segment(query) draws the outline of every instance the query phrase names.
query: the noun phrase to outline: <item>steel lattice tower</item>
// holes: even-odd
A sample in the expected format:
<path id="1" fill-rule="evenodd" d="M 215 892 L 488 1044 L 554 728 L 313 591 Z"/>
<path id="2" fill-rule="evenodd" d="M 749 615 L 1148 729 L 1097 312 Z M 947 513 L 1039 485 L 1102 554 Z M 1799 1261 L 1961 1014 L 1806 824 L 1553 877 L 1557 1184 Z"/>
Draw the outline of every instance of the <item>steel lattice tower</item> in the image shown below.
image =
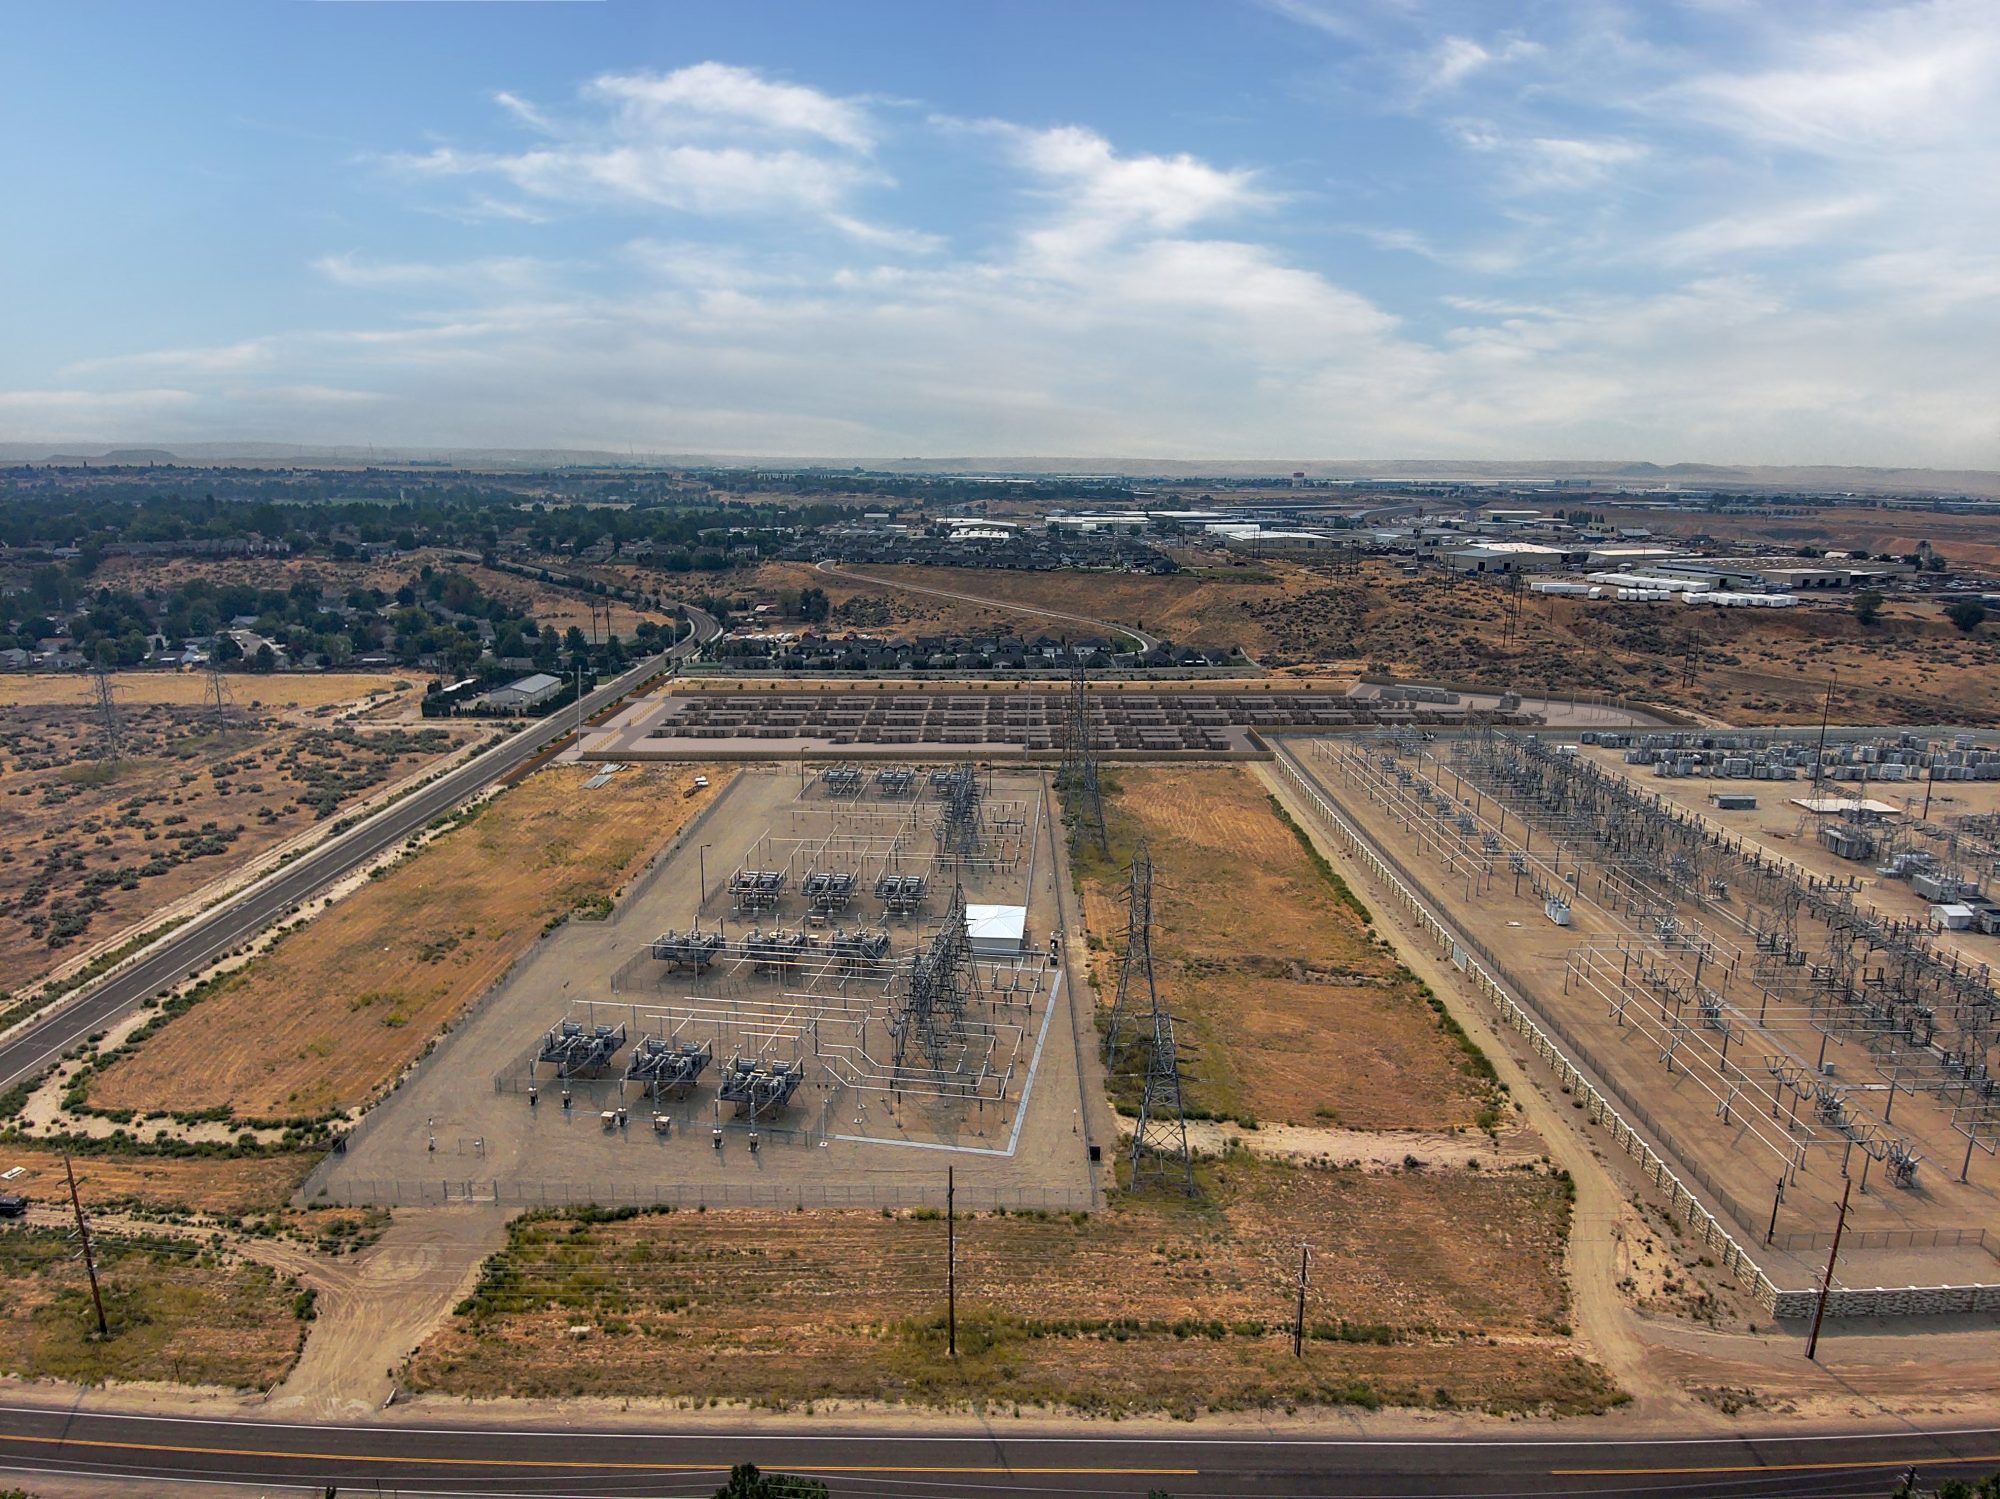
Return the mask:
<path id="1" fill-rule="evenodd" d="M 969 765 L 951 774 L 944 808 L 935 827 L 935 834 L 941 853 L 949 863 L 963 864 L 978 858 L 985 850 L 985 827 L 976 772 Z"/>
<path id="2" fill-rule="evenodd" d="M 963 1044 L 966 1007 L 979 989 L 979 980 L 966 921 L 966 904 L 962 887 L 956 885 L 942 925 L 926 949 L 914 958 L 905 990 L 895 1003 L 890 1019 L 895 1066 L 899 1074 L 911 1063 L 913 1051 L 920 1053 L 931 1070 L 948 1071 L 953 1051 Z"/>
<path id="3" fill-rule="evenodd" d="M 1146 842 L 1142 840 L 1135 850 L 1130 870 L 1127 896 L 1128 928 L 1116 992 L 1106 1032 L 1105 1055 L 1107 1067 L 1115 1069 L 1120 1051 L 1122 1026 L 1139 1011 L 1149 1014 L 1158 1007 L 1151 945 L 1153 868 Z"/>
<path id="4" fill-rule="evenodd" d="M 1073 846 L 1088 837 L 1105 857 L 1110 855 L 1102 802 L 1083 658 L 1072 649 L 1070 689 L 1064 745 L 1064 761 L 1058 777 L 1058 787 L 1070 815 Z"/>
<path id="5" fill-rule="evenodd" d="M 213 713 L 217 729 L 226 729 L 230 704 L 229 690 L 220 668 L 220 664 L 211 649 L 205 668 L 206 680 L 204 698 L 204 707 Z"/>
<path id="6" fill-rule="evenodd" d="M 114 764 L 122 761 L 124 744 L 122 719 L 115 698 L 115 691 L 109 664 L 101 659 L 94 670 L 96 703 L 103 735 L 103 759 Z"/>
<path id="7" fill-rule="evenodd" d="M 1173 1019 L 1155 997 L 1152 1015 L 1152 1042 L 1140 1110 L 1133 1136 L 1131 1160 L 1131 1186 L 1136 1190 L 1151 1180 L 1178 1185 L 1189 1197 L 1196 1193 L 1184 1112 Z"/>

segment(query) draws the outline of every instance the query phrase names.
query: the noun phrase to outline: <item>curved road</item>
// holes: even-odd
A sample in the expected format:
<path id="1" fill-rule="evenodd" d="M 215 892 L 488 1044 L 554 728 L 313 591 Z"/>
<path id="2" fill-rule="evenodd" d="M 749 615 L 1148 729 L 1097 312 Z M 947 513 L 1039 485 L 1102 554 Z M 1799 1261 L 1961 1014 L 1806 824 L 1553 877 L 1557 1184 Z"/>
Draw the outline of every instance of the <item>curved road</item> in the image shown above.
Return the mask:
<path id="1" fill-rule="evenodd" d="M 256 934 L 302 902 L 521 765 L 572 729 L 577 715 L 567 709 L 540 720 L 434 782 L 406 796 L 198 915 L 162 940 L 143 959 L 84 990 L 50 1014 L 14 1035 L 0 1050 L 0 1093 L 40 1071 L 74 1044 L 120 1017 L 147 997 L 169 987 Z M 585 695 L 583 714 L 594 713 L 662 673 L 721 632 L 713 617 L 690 607 L 691 631 L 686 639 Z"/>
<path id="2" fill-rule="evenodd" d="M 1135 627 L 1067 612 L 957 591 L 907 583 L 866 573 L 843 569 L 831 559 L 816 563 L 816 571 L 882 588 L 926 595 L 1061 621 L 1085 625 L 1116 635 L 1124 635 L 1137 642 L 1140 652 L 1150 651 L 1164 643 L 1161 639 Z"/>
<path id="3" fill-rule="evenodd" d="M 23 1404 L 0 1407 L 0 1473 L 115 1478 L 131 1493 L 135 1483 L 192 1480 L 346 1493 L 647 1496 L 712 1493 L 733 1462 L 821 1477 L 837 1499 L 866 1495 L 1143 1495 L 1159 1489 L 1173 1496 L 1405 1495 L 1538 1496 L 1644 1493 L 1651 1499 L 1761 1499 L 1765 1496 L 1886 1496 L 1911 1464 L 1927 1487 L 1948 1476 L 1974 1479 L 2000 1467 L 2000 1430 L 1985 1428 L 1821 1436 L 1772 1435 L 1686 1439 L 1372 1438 L 1326 1435 L 1065 1430 L 998 1433 L 991 1427 L 922 1426 L 812 1430 L 808 1421 L 748 1423 L 742 1431 L 523 1426 L 288 1423 L 133 1415 Z"/>

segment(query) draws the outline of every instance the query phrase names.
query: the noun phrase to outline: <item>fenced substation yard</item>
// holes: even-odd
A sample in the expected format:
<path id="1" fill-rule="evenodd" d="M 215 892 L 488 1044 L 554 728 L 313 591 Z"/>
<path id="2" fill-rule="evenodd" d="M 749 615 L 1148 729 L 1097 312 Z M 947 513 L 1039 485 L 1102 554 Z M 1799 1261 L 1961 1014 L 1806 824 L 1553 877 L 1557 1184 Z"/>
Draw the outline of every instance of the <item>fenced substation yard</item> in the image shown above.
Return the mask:
<path id="1" fill-rule="evenodd" d="M 1791 1314 L 1822 1271 L 1843 1187 L 1853 1186 L 1833 1312 L 1955 1311 L 2000 1303 L 2000 1166 L 1993 1158 L 1991 973 L 1857 899 L 1849 881 L 1832 882 L 1787 862 L 1542 735 L 1398 733 L 1287 743 L 1288 761 L 1371 842 L 1471 950 L 1454 949 L 1460 968 L 1488 970 L 1523 1001 L 1581 1074 L 1574 1101 L 1600 1116 L 1591 1085 L 1661 1154 L 1736 1247 L 1761 1267 Z"/>
<path id="2" fill-rule="evenodd" d="M 520 1204 L 890 1207 L 941 1204 L 947 1165 L 956 1170 L 961 1205 L 1079 1210 L 1092 1206 L 1065 975 L 1048 957 L 1057 915 L 1059 821 L 1042 775 L 920 769 L 904 783 L 872 764 L 857 788 L 824 767 L 747 769 L 602 922 L 573 921 L 520 965 L 306 1184 L 308 1200 L 396 1205 L 475 1200 Z M 1024 948 L 1008 955 L 938 938 L 956 901 L 1027 907 Z"/>

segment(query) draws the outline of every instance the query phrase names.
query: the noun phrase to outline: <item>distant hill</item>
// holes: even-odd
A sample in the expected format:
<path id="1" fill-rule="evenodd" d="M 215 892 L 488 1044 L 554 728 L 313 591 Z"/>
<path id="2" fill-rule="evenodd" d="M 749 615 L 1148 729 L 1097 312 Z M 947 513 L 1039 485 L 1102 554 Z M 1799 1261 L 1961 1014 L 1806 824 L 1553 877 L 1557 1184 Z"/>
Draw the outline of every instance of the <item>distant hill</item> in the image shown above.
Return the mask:
<path id="1" fill-rule="evenodd" d="M 1526 484 L 1563 479 L 1612 484 L 1771 489 L 1867 494 L 1957 494 L 2000 497 L 2000 472 L 1889 467 L 1728 465 L 1634 460 L 1503 460 L 1163 459 L 1099 456 L 978 455 L 887 459 L 862 455 L 763 455 L 570 449 L 387 448 L 254 442 L 190 442 L 171 450 L 90 444 L 61 449 L 25 442 L 0 442 L 0 462 L 127 465 L 168 464 L 325 468 L 408 465 L 494 469 L 605 468 L 854 468 L 912 475 L 1100 475 L 1187 485 L 1207 479 L 1284 479 L 1298 471 L 1312 478 Z"/>

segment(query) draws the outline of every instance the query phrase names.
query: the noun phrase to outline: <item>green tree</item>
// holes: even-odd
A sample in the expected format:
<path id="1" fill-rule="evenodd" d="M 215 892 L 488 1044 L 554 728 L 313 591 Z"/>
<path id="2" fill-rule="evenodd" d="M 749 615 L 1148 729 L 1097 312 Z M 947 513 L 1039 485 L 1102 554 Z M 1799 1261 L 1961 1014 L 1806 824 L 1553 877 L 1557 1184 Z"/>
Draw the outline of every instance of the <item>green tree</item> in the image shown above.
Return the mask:
<path id="1" fill-rule="evenodd" d="M 1971 634 L 1987 617 L 1987 611 L 1984 605 L 1976 600 L 1967 599 L 1953 603 L 1946 611 L 1946 617 L 1962 632 Z"/>
<path id="2" fill-rule="evenodd" d="M 763 1473 L 753 1464 L 744 1463 L 732 1467 L 728 1481 L 716 1491 L 716 1499 L 827 1499 L 830 1490 L 821 1481 L 788 1475 Z"/>
<path id="3" fill-rule="evenodd" d="M 1864 625 L 1872 625 L 1879 620 L 1884 602 L 1884 595 L 1875 589 L 1861 591 L 1853 598 L 1851 607 L 1857 620 Z"/>

